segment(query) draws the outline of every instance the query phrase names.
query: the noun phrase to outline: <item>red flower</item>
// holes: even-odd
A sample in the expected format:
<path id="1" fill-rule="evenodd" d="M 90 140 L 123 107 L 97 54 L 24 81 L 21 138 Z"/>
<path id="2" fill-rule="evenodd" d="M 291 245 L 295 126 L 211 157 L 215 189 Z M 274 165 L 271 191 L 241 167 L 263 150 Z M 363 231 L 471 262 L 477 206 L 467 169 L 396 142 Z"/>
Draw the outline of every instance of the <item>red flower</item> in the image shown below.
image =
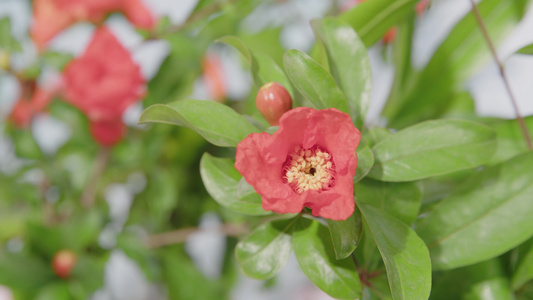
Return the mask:
<path id="1" fill-rule="evenodd" d="M 335 109 L 317 110 L 305 107 L 299 107 L 285 113 L 281 118 L 278 131 L 271 135 L 267 133 L 253 133 L 238 144 L 235 167 L 262 197 L 263 208 L 278 213 L 299 213 L 305 206 L 311 208 L 313 215 L 336 220 L 344 220 L 354 212 L 353 179 L 357 163 L 356 149 L 360 140 L 360 132 L 353 124 L 349 115 Z"/>
<path id="2" fill-rule="evenodd" d="M 145 87 L 145 82 L 140 72 L 140 68 L 132 59 L 130 54 L 119 42 L 107 28 L 103 27 L 97 30 L 84 54 L 80 57 L 72 61 L 66 66 L 63 74 L 67 101 L 81 110 L 88 118 L 91 123 L 91 132 L 96 140 L 107 147 L 121 140 L 124 129 L 121 117 L 125 109 L 143 96 Z M 112 128 L 114 138 L 110 139 L 109 134 L 101 128 Z"/>
<path id="3" fill-rule="evenodd" d="M 126 16 L 135 26 L 145 29 L 150 29 L 154 27 L 155 23 L 153 16 L 140 0 L 34 0 L 34 21 L 31 28 L 31 34 L 38 47 L 42 48 L 44 44 L 61 31 L 78 21 L 88 21 L 96 23 L 102 22 L 106 15 L 114 11 L 122 11 Z"/>
<path id="4" fill-rule="evenodd" d="M 212 99 L 218 102 L 223 102 L 226 97 L 227 92 L 222 65 L 222 64 L 219 58 L 216 54 L 209 53 L 202 59 L 203 79 L 207 86 L 210 95 Z"/>
<path id="5" fill-rule="evenodd" d="M 46 90 L 36 86 L 35 81 L 30 82 L 22 82 L 22 92 L 23 96 L 17 101 L 10 114 L 10 119 L 17 128 L 25 129 L 29 128 L 31 122 L 34 116 L 44 110 L 57 92 L 60 87 L 55 87 L 51 90 Z"/>

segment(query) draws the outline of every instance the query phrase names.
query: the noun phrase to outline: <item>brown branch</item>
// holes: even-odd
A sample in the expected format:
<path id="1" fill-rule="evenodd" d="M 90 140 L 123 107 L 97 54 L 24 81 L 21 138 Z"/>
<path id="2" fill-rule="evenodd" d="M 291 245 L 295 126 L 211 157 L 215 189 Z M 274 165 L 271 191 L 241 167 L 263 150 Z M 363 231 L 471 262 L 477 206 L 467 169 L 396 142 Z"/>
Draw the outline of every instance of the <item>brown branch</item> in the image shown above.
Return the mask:
<path id="1" fill-rule="evenodd" d="M 110 154 L 110 148 L 105 147 L 101 147 L 96 157 L 94 166 L 90 175 L 87 185 L 86 185 L 81 197 L 81 202 L 84 207 L 91 207 L 95 201 L 96 193 L 98 182 L 106 167 L 109 160 Z"/>
<path id="2" fill-rule="evenodd" d="M 149 248 L 154 248 L 166 246 L 175 244 L 184 243 L 190 235 L 198 232 L 205 231 L 209 231 L 209 229 L 203 229 L 196 227 L 191 227 L 154 235 L 147 237 L 146 243 Z M 249 230 L 248 226 L 244 224 L 226 223 L 215 229 L 217 231 L 227 236 L 237 237 L 245 233 Z"/>
<path id="3" fill-rule="evenodd" d="M 485 40 L 488 45 L 494 60 L 498 66 L 500 74 L 503 80 L 506 89 L 508 93 L 515 111 L 516 116 L 527 146 L 531 150 L 533 150 L 533 144 L 531 140 L 529 132 L 524 120 L 519 110 L 517 102 L 511 88 L 508 80 L 505 74 L 504 66 L 502 62 L 498 57 L 495 47 L 493 43 L 486 27 L 476 4 L 474 0 L 470 0 L 472 5 L 472 10 L 476 20 Z"/>

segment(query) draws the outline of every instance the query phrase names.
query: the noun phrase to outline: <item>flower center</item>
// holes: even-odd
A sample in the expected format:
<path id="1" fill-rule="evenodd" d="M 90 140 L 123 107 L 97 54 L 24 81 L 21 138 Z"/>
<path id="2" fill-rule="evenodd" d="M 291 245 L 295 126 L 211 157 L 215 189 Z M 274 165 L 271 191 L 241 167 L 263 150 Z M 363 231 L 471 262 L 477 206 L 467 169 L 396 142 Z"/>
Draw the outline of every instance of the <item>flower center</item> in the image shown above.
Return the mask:
<path id="1" fill-rule="evenodd" d="M 288 183 L 294 191 L 300 194 L 307 190 L 326 191 L 334 185 L 335 171 L 335 166 L 331 154 L 316 146 L 308 149 L 304 149 L 300 147 L 296 147 L 293 152 L 289 154 L 283 168 L 283 177 L 286 183 Z"/>

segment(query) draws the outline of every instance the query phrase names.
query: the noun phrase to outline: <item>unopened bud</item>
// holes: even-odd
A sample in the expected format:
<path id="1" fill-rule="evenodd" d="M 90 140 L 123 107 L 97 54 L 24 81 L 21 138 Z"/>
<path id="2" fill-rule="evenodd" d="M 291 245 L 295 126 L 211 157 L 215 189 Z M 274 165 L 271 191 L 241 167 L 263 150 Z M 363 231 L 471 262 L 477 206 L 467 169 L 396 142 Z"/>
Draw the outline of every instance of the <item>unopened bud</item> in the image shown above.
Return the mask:
<path id="1" fill-rule="evenodd" d="M 70 250 L 61 250 L 54 255 L 52 262 L 52 268 L 55 274 L 59 277 L 64 279 L 68 278 L 77 261 L 76 254 Z"/>
<path id="2" fill-rule="evenodd" d="M 259 90 L 255 100 L 257 109 L 258 109 L 264 118 L 268 121 L 271 126 L 276 126 L 279 124 L 279 120 L 281 116 L 292 108 L 292 100 L 290 95 L 284 87 L 280 84 L 276 82 L 269 82 L 262 86 Z"/>

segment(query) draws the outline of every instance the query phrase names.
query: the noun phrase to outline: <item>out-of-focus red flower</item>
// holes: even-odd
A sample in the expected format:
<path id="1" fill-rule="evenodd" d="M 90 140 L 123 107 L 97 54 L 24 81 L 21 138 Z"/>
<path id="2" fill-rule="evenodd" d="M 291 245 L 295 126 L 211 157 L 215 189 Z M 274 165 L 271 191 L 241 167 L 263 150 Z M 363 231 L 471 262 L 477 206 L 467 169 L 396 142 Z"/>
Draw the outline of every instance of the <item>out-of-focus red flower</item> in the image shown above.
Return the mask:
<path id="1" fill-rule="evenodd" d="M 416 12 L 419 17 L 422 16 L 425 11 L 429 5 L 431 0 L 421 0 L 416 4 L 415 9 Z"/>
<path id="2" fill-rule="evenodd" d="M 150 29 L 154 27 L 155 23 L 154 18 L 146 6 L 139 0 L 34 0 L 34 19 L 31 28 L 31 34 L 38 48 L 42 49 L 45 43 L 61 31 L 78 21 L 87 21 L 97 23 L 102 22 L 107 14 L 116 11 L 122 11 L 126 16 L 135 26 L 145 29 Z"/>
<path id="3" fill-rule="evenodd" d="M 51 101 L 58 90 L 57 88 L 50 90 L 46 90 L 36 86 L 34 81 L 22 84 L 22 92 L 23 96 L 16 102 L 10 115 L 10 119 L 16 128 L 27 129 L 30 125 L 31 121 L 36 114 L 44 110 L 50 101 Z"/>
<path id="4" fill-rule="evenodd" d="M 353 178 L 357 163 L 356 149 L 360 140 L 360 132 L 353 124 L 349 115 L 335 109 L 317 110 L 305 107 L 299 107 L 289 111 L 282 116 L 278 130 L 272 135 L 265 133 L 253 133 L 238 144 L 235 167 L 261 196 L 263 209 L 279 213 L 298 213 L 305 207 L 312 208 L 312 215 L 337 220 L 344 220 L 354 212 Z"/>
<path id="5" fill-rule="evenodd" d="M 385 34 L 382 39 L 382 42 L 387 45 L 388 44 L 392 43 L 395 39 L 397 34 L 397 27 L 390 27 Z"/>
<path id="6" fill-rule="evenodd" d="M 279 120 L 284 113 L 288 111 L 292 108 L 292 99 L 290 95 L 283 85 L 276 82 L 270 82 L 263 85 L 259 90 L 256 97 L 255 102 L 257 108 L 263 117 L 268 121 L 271 126 L 276 126 L 279 124 Z"/>
<path id="7" fill-rule="evenodd" d="M 83 55 L 72 61 L 65 67 L 63 76 L 67 101 L 82 111 L 88 118 L 91 124 L 91 132 L 96 141 L 106 146 L 110 146 L 121 140 L 124 130 L 124 125 L 121 120 L 121 116 L 127 107 L 139 100 L 144 95 L 145 83 L 140 71 L 140 67 L 133 61 L 129 52 L 123 47 L 107 27 L 102 27 L 97 30 Z"/>
<path id="8" fill-rule="evenodd" d="M 212 99 L 218 102 L 223 101 L 226 97 L 227 91 L 221 62 L 218 56 L 209 52 L 202 60 L 203 78 Z"/>

